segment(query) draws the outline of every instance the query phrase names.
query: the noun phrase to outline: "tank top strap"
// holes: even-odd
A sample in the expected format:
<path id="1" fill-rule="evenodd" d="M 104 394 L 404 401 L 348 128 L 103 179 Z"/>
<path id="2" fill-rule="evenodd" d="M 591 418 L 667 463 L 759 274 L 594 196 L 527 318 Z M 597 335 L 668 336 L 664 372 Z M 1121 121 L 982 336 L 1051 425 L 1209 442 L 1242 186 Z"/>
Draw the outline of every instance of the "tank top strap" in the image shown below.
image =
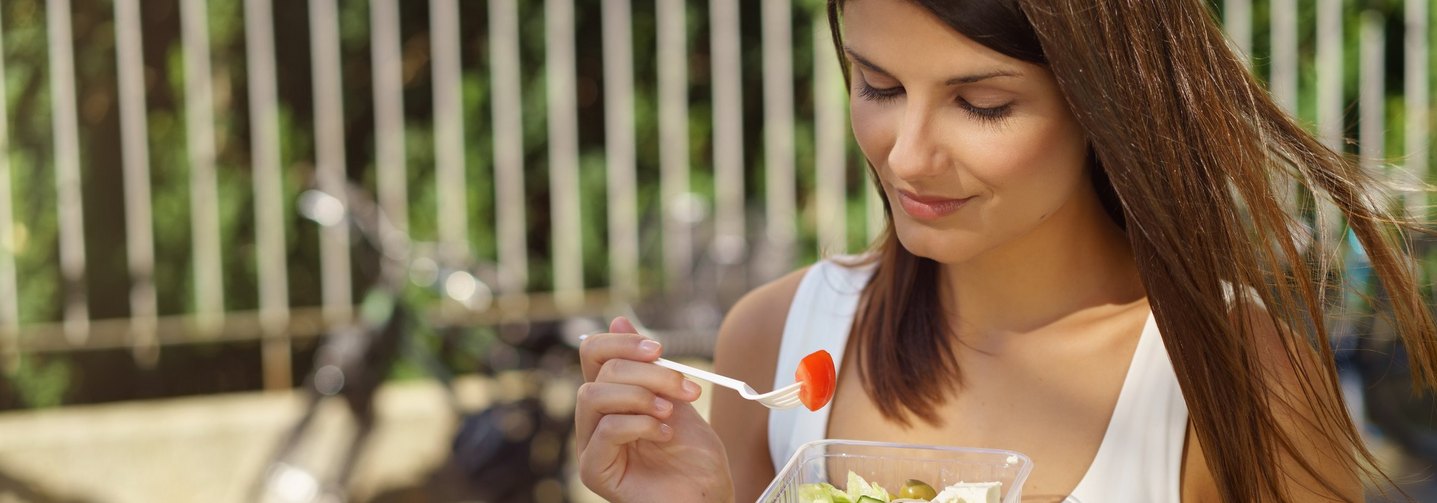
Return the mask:
<path id="1" fill-rule="evenodd" d="M 873 265 L 848 266 L 843 264 L 859 261 L 858 257 L 838 257 L 817 262 L 805 273 L 793 298 L 783 331 L 773 385 L 773 389 L 791 384 L 799 362 L 805 356 L 820 349 L 829 351 L 837 367 L 842 364 L 850 330 L 862 292 L 874 269 Z M 816 411 L 799 408 L 770 410 L 768 425 L 768 443 L 775 470 L 779 470 L 804 443 L 825 438 L 831 405 Z"/>

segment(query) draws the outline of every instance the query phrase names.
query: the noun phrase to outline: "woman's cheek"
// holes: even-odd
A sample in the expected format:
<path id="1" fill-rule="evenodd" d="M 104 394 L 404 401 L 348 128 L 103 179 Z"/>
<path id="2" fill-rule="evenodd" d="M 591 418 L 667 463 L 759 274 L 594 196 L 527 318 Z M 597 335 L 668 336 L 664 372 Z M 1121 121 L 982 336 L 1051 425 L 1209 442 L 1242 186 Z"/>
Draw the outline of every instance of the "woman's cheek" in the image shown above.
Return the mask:
<path id="1" fill-rule="evenodd" d="M 850 107 L 850 112 L 852 116 L 850 121 L 855 139 L 866 158 L 881 166 L 893 144 L 893 132 L 884 119 L 882 110 L 872 104 L 856 99 Z"/>
<path id="2" fill-rule="evenodd" d="M 1051 130 L 1048 125 L 1020 119 L 1011 119 L 1006 124 L 982 124 L 971 127 L 961 136 L 963 144 L 959 151 L 970 161 L 965 163 L 975 177 L 989 186 L 1000 187 L 1021 181 L 1035 181 L 1039 178 L 1049 178 L 1041 175 L 1058 175 L 1052 170 L 1071 165 L 1075 169 L 1081 169 L 1083 150 L 1070 148 L 1071 140 Z"/>
<path id="3" fill-rule="evenodd" d="M 994 129 L 992 125 L 974 124 L 955 136 L 960 145 L 955 151 L 969 174 L 987 186 L 996 188 L 1008 185 L 1012 179 L 1026 177 L 1040 168 L 1033 161 L 1050 147 L 1031 142 L 1027 135 L 1013 128 Z"/>

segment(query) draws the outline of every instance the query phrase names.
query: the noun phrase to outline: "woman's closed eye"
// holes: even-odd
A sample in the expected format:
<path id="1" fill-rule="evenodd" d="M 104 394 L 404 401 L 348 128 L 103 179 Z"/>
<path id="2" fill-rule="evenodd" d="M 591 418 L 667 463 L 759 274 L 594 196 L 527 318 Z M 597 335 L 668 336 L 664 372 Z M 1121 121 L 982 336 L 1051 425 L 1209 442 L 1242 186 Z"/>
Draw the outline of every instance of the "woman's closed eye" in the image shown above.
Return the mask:
<path id="1" fill-rule="evenodd" d="M 980 120 L 996 123 L 1006 118 L 1011 114 L 1013 106 L 1012 102 L 990 107 L 981 107 L 974 105 L 960 96 L 957 100 L 960 106 L 971 115 Z"/>
<path id="2" fill-rule="evenodd" d="M 1000 105 L 987 107 L 979 106 L 973 104 L 963 97 L 959 97 L 955 99 L 959 106 L 976 119 L 995 122 L 999 121 L 1009 116 L 1012 110 L 1012 102 L 1005 103 Z M 890 101 L 903 95 L 905 91 L 902 86 L 885 87 L 881 88 L 871 85 L 865 81 L 860 81 L 858 87 L 858 93 L 860 97 L 866 100 L 880 103 Z"/>
<path id="3" fill-rule="evenodd" d="M 865 81 L 860 81 L 859 86 L 859 96 L 867 100 L 877 102 L 885 102 L 896 98 L 904 94 L 904 89 L 900 86 L 896 86 L 884 88 L 878 88 L 871 85 Z"/>

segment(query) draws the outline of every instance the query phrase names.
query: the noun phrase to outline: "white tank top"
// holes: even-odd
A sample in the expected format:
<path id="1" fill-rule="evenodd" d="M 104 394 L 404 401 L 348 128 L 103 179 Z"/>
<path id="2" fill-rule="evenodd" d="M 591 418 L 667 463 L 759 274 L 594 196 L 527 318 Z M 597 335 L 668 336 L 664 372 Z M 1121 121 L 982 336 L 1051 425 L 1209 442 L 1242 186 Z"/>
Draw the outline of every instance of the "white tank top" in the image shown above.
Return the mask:
<path id="1" fill-rule="evenodd" d="M 1154 319 L 1149 315 L 1102 442 L 1089 468 L 1066 501 L 1080 503 L 1179 503 L 1182 459 L 1187 431 L 1188 411 Z M 849 268 L 824 259 L 807 271 L 794 296 L 783 332 L 774 383 L 775 387 L 789 384 L 800 359 L 811 352 L 824 349 L 831 353 L 836 364 L 841 364 L 861 291 L 872 273 L 873 266 Z M 830 406 L 815 412 L 802 408 L 770 410 L 768 428 L 770 455 L 777 472 L 804 443 L 826 438 Z"/>

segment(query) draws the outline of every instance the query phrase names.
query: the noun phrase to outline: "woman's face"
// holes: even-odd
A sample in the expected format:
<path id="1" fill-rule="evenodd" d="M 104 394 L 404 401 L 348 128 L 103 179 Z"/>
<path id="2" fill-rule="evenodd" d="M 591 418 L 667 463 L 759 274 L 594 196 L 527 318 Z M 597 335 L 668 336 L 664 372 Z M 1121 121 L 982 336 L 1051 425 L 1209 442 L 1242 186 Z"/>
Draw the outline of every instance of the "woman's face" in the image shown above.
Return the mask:
<path id="1" fill-rule="evenodd" d="M 897 238 L 913 254 L 946 263 L 963 262 L 1032 233 L 1065 209 L 1079 195 L 1095 196 L 1085 168 L 1086 142 L 1081 127 L 1072 116 L 1052 74 L 1046 68 L 1002 55 L 961 35 L 920 6 L 904 0 L 854 0 L 845 3 L 843 21 L 846 56 L 851 65 L 851 122 L 859 145 L 875 169 L 891 206 Z"/>

